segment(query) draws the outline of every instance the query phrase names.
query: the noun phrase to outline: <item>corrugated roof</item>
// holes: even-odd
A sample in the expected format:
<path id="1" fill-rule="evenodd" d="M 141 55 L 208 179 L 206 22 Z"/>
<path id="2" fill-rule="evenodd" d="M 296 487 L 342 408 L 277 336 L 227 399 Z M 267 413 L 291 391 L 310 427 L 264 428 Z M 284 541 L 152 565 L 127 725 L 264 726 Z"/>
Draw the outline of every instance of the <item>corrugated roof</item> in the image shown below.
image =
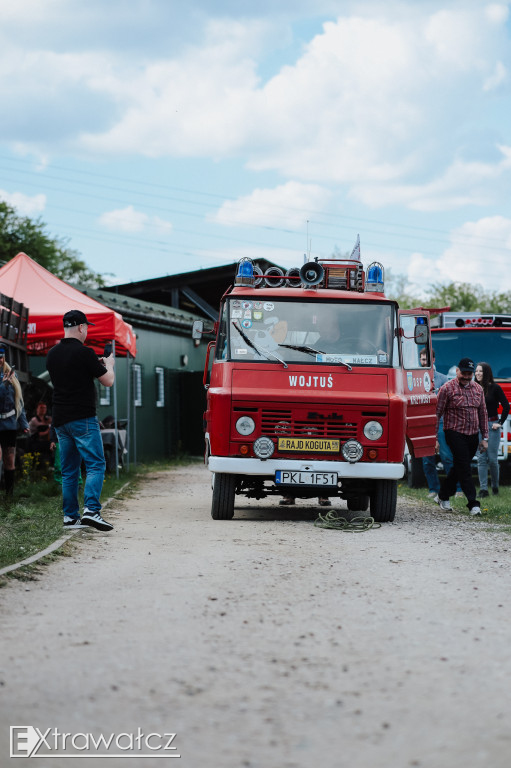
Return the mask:
<path id="1" fill-rule="evenodd" d="M 119 294 L 114 294 L 102 289 L 94 289 L 77 285 L 76 288 L 86 295 L 115 310 L 135 325 L 145 322 L 173 328 L 190 329 L 195 319 L 204 319 L 199 315 L 175 308 Z"/>

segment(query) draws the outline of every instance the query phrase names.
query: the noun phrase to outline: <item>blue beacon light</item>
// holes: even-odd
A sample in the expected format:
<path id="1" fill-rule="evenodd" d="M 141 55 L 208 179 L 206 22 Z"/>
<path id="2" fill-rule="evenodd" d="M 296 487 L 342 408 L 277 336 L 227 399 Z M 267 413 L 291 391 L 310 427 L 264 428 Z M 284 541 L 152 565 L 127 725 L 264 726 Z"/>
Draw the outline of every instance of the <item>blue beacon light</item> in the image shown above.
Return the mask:
<path id="1" fill-rule="evenodd" d="M 377 262 L 373 262 L 368 268 L 365 289 L 370 292 L 384 292 L 383 266 Z"/>
<path id="2" fill-rule="evenodd" d="M 235 285 L 246 286 L 253 285 L 254 281 L 254 270 L 252 260 L 248 258 L 242 258 L 238 263 L 238 269 L 237 274 L 235 280 Z"/>

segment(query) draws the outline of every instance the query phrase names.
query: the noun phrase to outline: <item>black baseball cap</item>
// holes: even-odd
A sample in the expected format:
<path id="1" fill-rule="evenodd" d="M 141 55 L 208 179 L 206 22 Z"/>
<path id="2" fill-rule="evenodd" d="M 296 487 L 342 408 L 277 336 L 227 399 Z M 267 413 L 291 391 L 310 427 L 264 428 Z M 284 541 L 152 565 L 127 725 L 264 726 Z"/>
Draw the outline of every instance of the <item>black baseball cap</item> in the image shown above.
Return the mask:
<path id="1" fill-rule="evenodd" d="M 80 324 L 95 325 L 93 322 L 88 321 L 85 314 L 79 310 L 69 310 L 63 317 L 63 324 L 65 328 L 74 327 L 80 325 Z"/>
<path id="2" fill-rule="evenodd" d="M 468 372 L 475 373 L 475 365 L 473 361 L 469 358 L 462 358 L 459 363 L 458 367 L 461 372 Z"/>

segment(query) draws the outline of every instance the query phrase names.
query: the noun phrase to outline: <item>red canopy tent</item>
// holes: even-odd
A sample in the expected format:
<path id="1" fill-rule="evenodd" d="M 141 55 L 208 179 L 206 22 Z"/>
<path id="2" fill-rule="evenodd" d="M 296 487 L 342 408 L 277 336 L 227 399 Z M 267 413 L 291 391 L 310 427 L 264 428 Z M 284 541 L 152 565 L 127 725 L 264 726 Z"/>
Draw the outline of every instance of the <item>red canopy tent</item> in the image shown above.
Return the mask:
<path id="1" fill-rule="evenodd" d="M 130 357 L 136 357 L 136 338 L 131 325 L 125 322 L 120 314 L 82 293 L 55 276 L 22 252 L 0 269 L 0 292 L 11 297 L 28 307 L 29 313 L 27 332 L 27 351 L 33 355 L 43 355 L 64 336 L 63 315 L 71 309 L 80 309 L 94 325 L 89 327 L 86 344 L 94 349 L 97 354 L 102 355 L 105 342 L 113 341 L 115 346 L 115 356 L 128 357 L 127 400 L 129 404 Z M 117 477 L 119 468 L 118 459 L 117 394 L 117 379 L 113 385 L 114 394 L 115 450 Z M 128 435 L 130 417 L 128 404 Z"/>
<path id="2" fill-rule="evenodd" d="M 0 292 L 13 297 L 30 309 L 27 338 L 29 354 L 43 355 L 63 337 L 62 316 L 71 309 L 80 309 L 94 325 L 89 327 L 86 346 L 91 346 L 98 354 L 102 354 L 104 342 L 114 340 L 116 356 L 136 355 L 136 339 L 132 327 L 122 319 L 120 314 L 85 295 L 57 277 L 41 266 L 24 253 L 20 253 L 0 269 Z"/>

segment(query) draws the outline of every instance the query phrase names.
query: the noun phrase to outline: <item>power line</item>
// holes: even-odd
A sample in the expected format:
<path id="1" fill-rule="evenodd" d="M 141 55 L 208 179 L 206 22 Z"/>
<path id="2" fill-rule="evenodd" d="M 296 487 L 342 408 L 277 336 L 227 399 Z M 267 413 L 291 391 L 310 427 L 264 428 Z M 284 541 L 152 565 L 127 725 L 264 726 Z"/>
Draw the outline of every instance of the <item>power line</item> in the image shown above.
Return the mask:
<path id="1" fill-rule="evenodd" d="M 499 243 L 504 250 L 510 250 L 501 239 L 489 237 L 481 238 L 477 236 L 461 235 L 453 238 L 447 230 L 403 224 L 398 224 L 360 217 L 356 217 L 322 211 L 308 210 L 288 206 L 253 203 L 253 207 L 257 206 L 262 209 L 263 217 L 271 216 L 276 209 L 286 212 L 300 212 L 310 220 L 310 216 L 315 214 L 335 221 L 317 222 L 323 227 L 339 227 L 339 221 L 342 221 L 382 225 L 399 231 L 366 230 L 372 233 L 403 238 L 408 236 L 406 230 L 440 234 L 454 242 L 467 245 L 479 242 L 487 246 L 489 242 Z M 192 195 L 198 195 L 224 202 L 232 202 L 231 198 L 194 189 L 188 189 L 150 182 L 112 176 L 81 170 L 78 174 L 98 178 L 111 180 L 168 191 L 169 189 Z M 146 192 L 135 189 L 131 193 L 144 197 L 154 197 L 206 208 L 215 208 L 216 204 L 184 199 L 179 197 Z M 288 234 L 296 231 L 280 227 L 273 227 L 261 224 L 226 220 L 226 224 L 233 226 L 263 228 Z M 197 217 L 202 215 L 189 211 L 149 205 L 149 210 Z M 115 204 L 124 205 L 125 201 L 75 191 L 75 194 L 109 202 Z M 45 174 L 44 178 L 73 184 L 77 184 L 76 179 L 67 179 L 60 176 L 52 176 Z M 129 191 L 124 187 L 102 185 L 102 188 L 125 193 Z M 0 157 L 12 163 L 32 164 L 30 160 Z M 442 238 L 421 238 L 428 242 L 446 242 Z M 92 182 L 79 180 L 78 183 L 85 186 L 98 186 Z M 14 171 L 21 173 L 41 177 L 34 171 Z M 67 173 L 71 171 L 63 166 L 51 166 Z M 330 235 L 316 234 L 315 236 L 326 240 Z M 58 192 L 65 192 L 62 188 L 49 187 Z"/>
<path id="2" fill-rule="evenodd" d="M 227 242 L 254 246 L 268 247 L 272 245 L 265 242 L 237 238 L 225 234 L 221 235 L 209 232 L 206 237 L 216 240 L 220 239 Z M 252 228 L 287 235 L 303 237 L 303 232 L 297 230 L 275 227 L 265 224 L 258 225 L 254 224 Z M 173 213 L 190 217 L 203 219 L 202 214 L 173 208 L 161 208 L 157 206 L 145 206 L 151 211 L 165 212 L 167 215 Z M 126 201 L 116 200 L 111 198 L 79 191 L 74 193 L 79 196 L 96 200 L 103 200 L 120 205 L 124 205 Z M 91 216 L 89 212 L 75 208 L 70 208 L 53 204 L 50 209 L 86 216 Z M 312 234 L 314 240 L 325 240 L 332 243 L 332 236 L 319 233 Z M 179 228 L 172 226 L 172 232 L 180 232 L 196 236 L 198 232 Z M 364 246 L 382 250 L 382 243 L 373 243 L 364 239 Z M 392 251 L 405 252 L 409 253 L 411 248 L 402 246 L 392 245 Z M 474 238 L 466 241 L 452 239 L 453 244 L 468 245 L 473 245 Z M 144 227 L 152 229 L 158 229 L 162 226 L 151 221 L 144 223 Z M 437 257 L 441 255 L 437 252 L 420 250 L 423 255 Z M 373 234 L 392 234 L 369 228 L 365 232 Z M 444 241 L 434 238 L 422 238 L 426 242 L 442 242 Z M 408 237 L 406 234 L 393 233 L 398 237 Z M 278 245 L 278 250 L 292 250 Z M 245 224 L 240 226 L 241 230 L 250 226 Z M 488 251 L 496 251 L 501 249 L 493 249 L 488 247 Z M 487 244 L 486 240 L 481 240 L 481 244 Z M 62 193 L 63 189 L 57 188 Z M 510 249 L 504 246 L 504 250 Z M 99 240 L 102 238 L 93 238 Z"/>

